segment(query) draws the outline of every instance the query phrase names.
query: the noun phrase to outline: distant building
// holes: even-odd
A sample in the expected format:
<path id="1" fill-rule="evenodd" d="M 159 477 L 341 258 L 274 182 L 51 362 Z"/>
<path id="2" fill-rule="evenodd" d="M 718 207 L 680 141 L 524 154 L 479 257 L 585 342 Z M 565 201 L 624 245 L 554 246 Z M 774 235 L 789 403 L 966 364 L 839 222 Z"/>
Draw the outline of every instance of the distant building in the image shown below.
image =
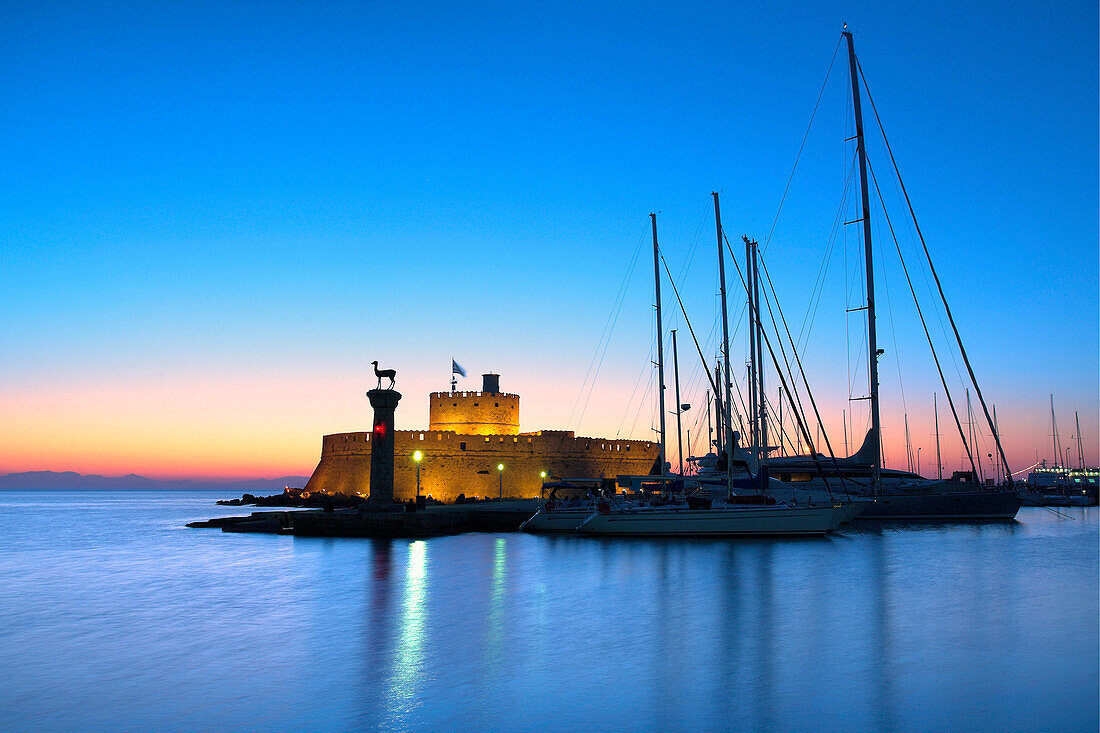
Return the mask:
<path id="1" fill-rule="evenodd" d="M 1100 470 L 1096 467 L 1074 468 L 1055 465 L 1047 467 L 1045 460 L 1041 465 L 1034 468 L 1029 474 L 1027 480 L 1027 486 L 1034 490 L 1083 490 L 1095 494 L 1100 481 Z"/>
<path id="2" fill-rule="evenodd" d="M 484 374 L 482 392 L 432 392 L 429 397 L 429 430 L 395 430 L 394 497 L 403 500 L 416 495 L 416 472 L 415 451 L 421 451 L 420 472 L 421 494 L 449 503 L 462 493 L 467 497 L 538 497 L 543 481 L 552 477 L 575 478 L 612 478 L 621 474 L 649 474 L 655 466 L 659 446 L 654 442 L 577 436 L 571 431 L 520 432 L 518 395 L 499 392 L 499 374 Z M 371 436 L 370 431 L 324 435 L 321 458 L 304 491 L 369 495 Z"/>

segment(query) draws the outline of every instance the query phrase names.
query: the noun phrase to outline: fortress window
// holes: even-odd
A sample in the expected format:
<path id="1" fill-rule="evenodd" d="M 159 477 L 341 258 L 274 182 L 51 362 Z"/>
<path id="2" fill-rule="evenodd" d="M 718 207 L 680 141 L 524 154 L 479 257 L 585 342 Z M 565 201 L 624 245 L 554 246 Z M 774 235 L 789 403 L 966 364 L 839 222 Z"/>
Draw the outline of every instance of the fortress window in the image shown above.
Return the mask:
<path id="1" fill-rule="evenodd" d="M 480 406 L 478 405 L 480 404 L 475 402 L 473 406 Z"/>
<path id="2" fill-rule="evenodd" d="M 494 406 L 499 407 L 499 403 L 494 403 Z"/>
<path id="3" fill-rule="evenodd" d="M 452 404 L 454 405 L 453 406 L 457 407 L 457 402 L 456 402 Z"/>
<path id="4" fill-rule="evenodd" d="M 530 444 L 532 441 L 532 440 L 529 436 L 526 441 Z"/>
<path id="5" fill-rule="evenodd" d="M 460 450 L 465 451 L 466 449 L 466 442 L 460 442 L 459 446 Z"/>
<path id="6" fill-rule="evenodd" d="M 504 439 L 502 435 L 499 440 L 500 443 L 503 443 L 504 441 Z"/>
<path id="7" fill-rule="evenodd" d="M 490 438 L 488 437 L 486 437 L 485 440 L 486 443 L 488 443 L 490 442 Z"/>
<path id="8" fill-rule="evenodd" d="M 626 450 L 629 451 L 630 449 L 630 445 L 628 445 L 630 444 L 626 445 Z"/>
<path id="9" fill-rule="evenodd" d="M 419 440 L 423 441 L 424 439 L 424 434 L 422 433 L 420 434 L 419 435 Z"/>
<path id="10" fill-rule="evenodd" d="M 514 443 L 518 443 L 518 438 L 513 438 L 513 441 Z"/>

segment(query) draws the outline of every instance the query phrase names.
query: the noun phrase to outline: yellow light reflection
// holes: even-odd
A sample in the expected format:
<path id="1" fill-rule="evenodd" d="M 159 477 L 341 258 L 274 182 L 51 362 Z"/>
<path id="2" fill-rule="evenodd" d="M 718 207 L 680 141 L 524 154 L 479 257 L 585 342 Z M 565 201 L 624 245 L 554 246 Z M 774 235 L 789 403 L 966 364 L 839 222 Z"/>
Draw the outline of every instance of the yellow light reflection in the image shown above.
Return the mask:
<path id="1" fill-rule="evenodd" d="M 505 608 L 506 540 L 498 537 L 495 544 L 495 549 L 491 592 L 488 616 L 487 641 L 488 658 L 495 663 L 499 663 L 502 657 Z"/>
<path id="2" fill-rule="evenodd" d="M 391 709 L 394 713 L 410 713 L 417 701 L 417 689 L 424 656 L 424 641 L 427 612 L 425 601 L 427 585 L 427 544 L 421 540 L 410 543 L 405 582 L 405 592 L 401 618 L 399 622 L 401 631 L 394 653 L 394 665 L 389 696 Z"/>

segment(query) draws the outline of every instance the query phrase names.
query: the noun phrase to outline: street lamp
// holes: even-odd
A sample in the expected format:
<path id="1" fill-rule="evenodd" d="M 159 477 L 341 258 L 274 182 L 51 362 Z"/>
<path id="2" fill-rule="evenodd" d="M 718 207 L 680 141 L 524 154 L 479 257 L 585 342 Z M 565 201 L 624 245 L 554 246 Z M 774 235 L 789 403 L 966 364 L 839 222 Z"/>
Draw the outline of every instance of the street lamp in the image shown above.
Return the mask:
<path id="1" fill-rule="evenodd" d="M 416 494 L 417 500 L 419 500 L 421 488 L 420 479 L 420 466 L 423 455 L 420 450 L 416 450 L 413 455 L 413 459 L 416 464 Z"/>
<path id="2" fill-rule="evenodd" d="M 503 473 L 504 465 L 501 463 L 497 465 L 499 480 L 498 495 L 498 499 L 502 499 L 502 489 Z"/>

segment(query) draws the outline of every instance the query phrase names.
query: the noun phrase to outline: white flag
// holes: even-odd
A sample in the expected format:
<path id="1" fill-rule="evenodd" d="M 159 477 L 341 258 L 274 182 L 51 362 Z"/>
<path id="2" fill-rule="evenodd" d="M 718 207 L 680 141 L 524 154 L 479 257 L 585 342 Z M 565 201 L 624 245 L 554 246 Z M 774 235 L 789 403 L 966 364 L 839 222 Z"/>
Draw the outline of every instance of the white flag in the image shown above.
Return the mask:
<path id="1" fill-rule="evenodd" d="M 458 374 L 464 377 L 466 376 L 466 370 L 461 366 L 452 358 L 452 374 Z"/>

